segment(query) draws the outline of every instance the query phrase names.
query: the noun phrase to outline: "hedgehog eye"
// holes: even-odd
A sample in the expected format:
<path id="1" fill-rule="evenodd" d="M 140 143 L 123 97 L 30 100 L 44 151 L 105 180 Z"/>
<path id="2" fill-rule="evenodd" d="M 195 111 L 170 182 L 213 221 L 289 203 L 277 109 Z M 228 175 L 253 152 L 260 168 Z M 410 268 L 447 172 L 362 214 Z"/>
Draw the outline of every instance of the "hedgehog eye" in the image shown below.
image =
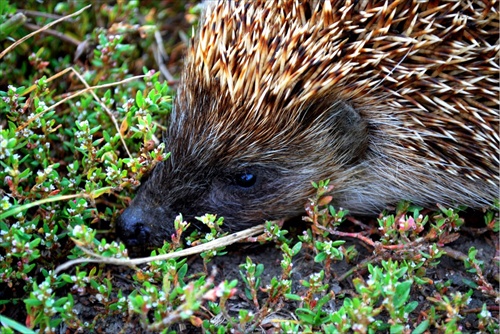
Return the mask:
<path id="1" fill-rule="evenodd" d="M 255 175 L 251 173 L 243 172 L 245 173 L 236 174 L 235 176 L 235 180 L 234 180 L 236 184 L 237 185 L 243 188 L 249 188 L 253 186 L 256 182 L 256 178 L 257 179 Z"/>

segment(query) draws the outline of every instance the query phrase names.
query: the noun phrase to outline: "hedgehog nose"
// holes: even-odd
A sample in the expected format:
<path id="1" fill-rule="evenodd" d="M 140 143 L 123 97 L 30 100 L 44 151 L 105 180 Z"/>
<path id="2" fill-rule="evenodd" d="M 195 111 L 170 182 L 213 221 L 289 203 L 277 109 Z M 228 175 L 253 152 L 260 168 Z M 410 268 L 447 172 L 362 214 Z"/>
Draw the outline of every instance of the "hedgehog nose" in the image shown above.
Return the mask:
<path id="1" fill-rule="evenodd" d="M 125 243 L 128 247 L 139 246 L 144 246 L 149 238 L 151 234 L 151 230 L 146 223 L 146 216 L 145 212 L 141 207 L 131 206 L 124 210 L 118 219 L 116 229 L 121 241 Z"/>

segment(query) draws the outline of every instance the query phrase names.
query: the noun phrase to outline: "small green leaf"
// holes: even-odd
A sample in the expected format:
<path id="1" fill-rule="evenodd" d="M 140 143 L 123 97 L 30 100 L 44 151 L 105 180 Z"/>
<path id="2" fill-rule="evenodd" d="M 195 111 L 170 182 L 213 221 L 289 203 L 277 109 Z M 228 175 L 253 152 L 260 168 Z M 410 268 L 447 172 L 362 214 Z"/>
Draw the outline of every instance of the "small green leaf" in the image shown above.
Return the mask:
<path id="1" fill-rule="evenodd" d="M 144 106 L 144 98 L 142 94 L 142 91 L 138 90 L 136 94 L 136 103 L 139 108 L 143 108 Z"/>
<path id="2" fill-rule="evenodd" d="M 404 304 L 407 300 L 410 293 L 411 288 L 412 284 L 412 281 L 408 280 L 397 285 L 396 290 L 396 291 L 393 302 L 394 302 L 394 307 L 397 309 L 403 306 Z"/>
<path id="3" fill-rule="evenodd" d="M 92 195 L 94 199 L 104 194 L 110 193 L 112 191 L 113 187 L 105 187 L 97 189 L 93 191 L 92 190 Z"/>
<path id="4" fill-rule="evenodd" d="M 344 244 L 345 244 L 346 241 L 344 240 L 335 240 L 337 241 L 333 241 L 331 245 L 333 247 L 338 247 Z"/>
<path id="5" fill-rule="evenodd" d="M 412 334 L 421 334 L 425 332 L 429 326 L 429 320 L 423 320 L 412 332 Z"/>
<path id="6" fill-rule="evenodd" d="M 262 264 L 258 264 L 256 267 L 255 276 L 257 277 L 261 276 L 264 270 L 264 265 Z"/>
<path id="7" fill-rule="evenodd" d="M 323 261 L 327 258 L 327 256 L 325 252 L 321 252 L 315 256 L 314 261 L 318 263 L 322 262 Z"/>
<path id="8" fill-rule="evenodd" d="M 2 324 L 2 327 L 12 328 L 20 333 L 33 334 L 37 333 L 36 332 L 13 320 L 4 316 L 0 315 L 0 324 Z"/>
<path id="9" fill-rule="evenodd" d="M 183 279 L 185 276 L 187 272 L 188 268 L 187 264 L 185 264 L 180 267 L 177 273 L 177 274 L 179 278 L 179 279 Z"/>
<path id="10" fill-rule="evenodd" d="M 299 318 L 302 321 L 309 324 L 314 324 L 315 322 L 315 318 L 316 314 L 312 311 L 304 308 L 298 308 L 295 313 Z"/>
<path id="11" fill-rule="evenodd" d="M 292 251 L 292 256 L 296 256 L 294 255 L 298 254 L 302 247 L 302 242 L 299 242 L 293 246 Z"/>
<path id="12" fill-rule="evenodd" d="M 415 310 L 418 305 L 418 302 L 416 301 L 412 301 L 405 306 L 404 311 L 407 315 L 408 314 Z"/>
<path id="13" fill-rule="evenodd" d="M 284 294 L 285 297 L 291 300 L 298 301 L 302 301 L 302 297 L 298 296 L 300 295 L 292 294 Z"/>
<path id="14" fill-rule="evenodd" d="M 404 325 L 402 324 L 395 324 L 390 327 L 390 333 L 392 334 L 396 334 L 403 333 L 404 327 Z"/>
<path id="15" fill-rule="evenodd" d="M 23 301 L 27 306 L 31 306 L 36 307 L 42 305 L 42 302 L 40 300 L 36 299 L 27 299 Z"/>

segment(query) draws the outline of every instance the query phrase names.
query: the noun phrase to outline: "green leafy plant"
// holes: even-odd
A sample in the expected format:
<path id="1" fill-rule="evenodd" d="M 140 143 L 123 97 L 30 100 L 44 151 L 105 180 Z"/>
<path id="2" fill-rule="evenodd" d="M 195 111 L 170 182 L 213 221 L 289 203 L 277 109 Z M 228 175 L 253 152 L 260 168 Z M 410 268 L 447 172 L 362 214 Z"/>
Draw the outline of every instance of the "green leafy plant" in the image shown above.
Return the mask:
<path id="1" fill-rule="evenodd" d="M 268 247 L 261 258 L 252 248 L 214 248 L 194 257 L 151 261 L 144 265 L 110 266 L 90 258 L 90 254 L 126 261 L 133 252 L 115 238 L 114 223 L 121 211 L 129 204 L 142 180 L 160 163 L 170 158 L 161 139 L 171 111 L 175 85 L 186 43 L 201 10 L 194 1 L 153 2 L 126 1 L 88 5 L 80 1 L 58 2 L 0 1 L 0 171 L 0 333 L 69 332 L 105 332 L 109 322 L 136 331 L 175 332 L 179 325 L 208 333 L 245 333 L 263 329 L 269 332 L 337 333 L 350 332 L 422 333 L 436 331 L 448 333 L 475 331 L 498 333 L 498 287 L 493 282 L 499 267 L 494 255 L 499 228 L 499 200 L 478 219 L 485 225 L 468 227 L 467 211 L 439 206 L 435 213 L 402 201 L 394 211 L 384 212 L 377 217 L 355 219 L 347 210 L 335 207 L 334 186 L 327 180 L 311 184 L 316 192 L 305 204 L 305 225 L 266 221 L 264 234 L 245 240 Z M 152 256 L 168 254 L 225 236 L 223 218 L 208 214 L 198 218 L 209 232 L 192 231 L 181 215 L 175 219 L 172 239 L 156 250 L 145 247 Z M 459 278 L 440 280 L 444 260 L 452 261 Z M 77 261 L 56 274 L 54 269 L 69 260 Z M 41 27 L 27 42 L 13 44 Z M 245 251 L 241 264 L 233 254 Z M 476 242 L 462 248 L 468 238 Z"/>

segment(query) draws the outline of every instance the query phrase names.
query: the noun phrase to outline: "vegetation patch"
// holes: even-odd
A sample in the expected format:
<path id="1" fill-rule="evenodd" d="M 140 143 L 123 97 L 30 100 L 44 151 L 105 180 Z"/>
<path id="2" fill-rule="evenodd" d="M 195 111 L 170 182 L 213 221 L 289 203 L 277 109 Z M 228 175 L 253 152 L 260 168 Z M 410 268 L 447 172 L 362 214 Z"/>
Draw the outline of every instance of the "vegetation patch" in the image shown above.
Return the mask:
<path id="1" fill-rule="evenodd" d="M 369 218 L 352 217 L 345 209 L 332 207 L 328 180 L 312 184 L 317 195 L 305 203 L 303 222 L 268 222 L 243 236 L 226 236 L 223 218 L 208 214 L 199 218 L 209 232 L 191 231 L 180 215 L 173 223 L 177 234 L 161 248 L 149 250 L 154 259 L 134 262 L 125 246 L 116 240 L 114 222 L 128 204 L 140 184 L 157 164 L 169 158 L 162 141 L 186 45 L 200 11 L 195 2 L 175 1 L 123 1 L 112 4 L 76 1 L 58 2 L 0 1 L 0 218 L 0 333 L 110 332 L 114 333 L 193 332 L 217 333 L 288 332 L 361 333 L 498 332 L 499 229 L 498 200 L 484 213 L 436 206 L 436 213 L 402 202 L 394 210 Z M 169 254 L 205 244 L 199 254 L 176 257 Z M 222 239 L 227 244 L 212 243 Z"/>

